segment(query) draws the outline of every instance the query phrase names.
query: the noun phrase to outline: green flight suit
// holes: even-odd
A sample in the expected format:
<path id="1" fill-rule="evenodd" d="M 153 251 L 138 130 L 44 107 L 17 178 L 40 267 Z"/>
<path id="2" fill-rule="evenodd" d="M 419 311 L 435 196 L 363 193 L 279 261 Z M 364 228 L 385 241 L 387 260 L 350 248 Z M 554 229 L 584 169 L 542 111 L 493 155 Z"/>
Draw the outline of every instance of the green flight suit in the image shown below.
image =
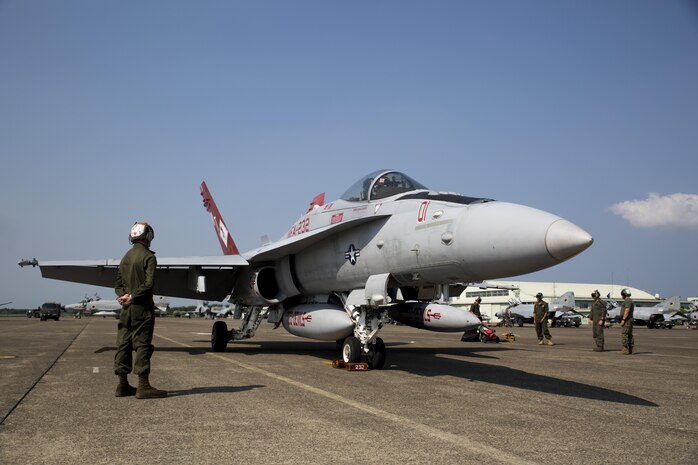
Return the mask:
<path id="1" fill-rule="evenodd" d="M 628 297 L 626 297 L 622 305 L 620 312 L 620 317 L 622 321 L 625 314 L 626 309 L 629 309 L 629 313 L 622 328 L 621 334 L 622 336 L 622 346 L 628 349 L 631 353 L 634 345 L 633 328 L 633 322 L 634 304 L 632 300 Z"/>
<path id="2" fill-rule="evenodd" d="M 547 302 L 540 300 L 542 301 L 534 303 L 534 323 L 538 340 L 542 341 L 544 336 L 547 340 L 551 340 L 551 335 L 549 331 L 548 326 L 547 320 L 548 312 L 549 307 Z"/>
<path id="3" fill-rule="evenodd" d="M 599 298 L 595 298 L 591 307 L 590 317 L 592 322 L 593 336 L 597 349 L 604 349 L 604 327 L 606 315 L 606 302 Z M 600 326 L 599 322 L 603 322 Z"/>
<path id="4" fill-rule="evenodd" d="M 476 302 L 477 303 L 473 303 L 470 308 L 470 312 L 474 314 L 479 320 L 482 320 L 480 309 L 480 305 Z"/>
<path id="5" fill-rule="evenodd" d="M 153 295 L 154 276 L 157 263 L 154 253 L 144 245 L 137 242 L 122 258 L 117 275 L 115 291 L 119 297 L 128 294 L 132 295 L 133 303 L 122 309 L 118 325 L 117 340 L 117 351 L 115 355 L 114 366 L 115 374 L 127 374 L 133 372 L 137 375 L 150 374 L 150 361 L 154 348 L 152 342 L 155 319 Z M 132 353 L 134 350 L 136 354 L 134 361 Z"/>

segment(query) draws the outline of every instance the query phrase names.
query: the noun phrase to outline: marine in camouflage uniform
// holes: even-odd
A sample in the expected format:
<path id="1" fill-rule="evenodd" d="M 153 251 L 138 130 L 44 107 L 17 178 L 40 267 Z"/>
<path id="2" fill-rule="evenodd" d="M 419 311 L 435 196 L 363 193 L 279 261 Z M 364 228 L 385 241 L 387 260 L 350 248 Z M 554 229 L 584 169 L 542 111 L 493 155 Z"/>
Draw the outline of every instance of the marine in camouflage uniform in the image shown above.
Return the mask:
<path id="1" fill-rule="evenodd" d="M 595 343 L 594 351 L 604 351 L 604 329 L 606 314 L 606 303 L 600 297 L 600 292 L 597 290 L 592 293 L 593 300 L 590 314 L 593 336 Z"/>
<path id="2" fill-rule="evenodd" d="M 621 339 L 623 348 L 621 352 L 623 354 L 629 355 L 633 353 L 634 340 L 633 333 L 633 322 L 634 304 L 630 297 L 630 293 L 627 289 L 623 289 L 620 294 L 625 298 L 621 308 L 621 319 L 620 323 L 622 328 L 621 333 Z"/>
<path id="3" fill-rule="evenodd" d="M 547 320 L 549 309 L 548 303 L 542 300 L 543 294 L 539 292 L 536 296 L 538 300 L 534 305 L 534 323 L 537 336 L 539 341 L 539 346 L 544 344 L 543 338 L 547 339 L 547 344 L 552 346 L 553 344 L 550 332 L 549 332 Z"/>
<path id="4" fill-rule="evenodd" d="M 479 296 L 470 307 L 470 312 L 474 314 L 479 320 L 482 320 L 480 309 L 480 305 L 481 299 Z"/>
<path id="5" fill-rule="evenodd" d="M 154 278 L 157 262 L 155 255 L 149 248 L 154 234 L 152 228 L 146 223 L 137 223 L 132 227 L 130 239 L 133 245 L 121 260 L 117 276 L 115 290 L 122 307 L 117 335 L 117 349 L 114 362 L 114 372 L 120 378 L 116 391 L 116 397 L 136 395 L 138 399 L 147 398 L 165 397 L 167 393 L 150 386 L 149 379 L 151 368 L 150 360 L 154 350 L 152 343 L 155 319 L 155 307 L 153 299 Z M 138 389 L 128 385 L 127 375 L 133 371 L 139 378 Z M 135 350 L 135 360 L 132 354 Z"/>

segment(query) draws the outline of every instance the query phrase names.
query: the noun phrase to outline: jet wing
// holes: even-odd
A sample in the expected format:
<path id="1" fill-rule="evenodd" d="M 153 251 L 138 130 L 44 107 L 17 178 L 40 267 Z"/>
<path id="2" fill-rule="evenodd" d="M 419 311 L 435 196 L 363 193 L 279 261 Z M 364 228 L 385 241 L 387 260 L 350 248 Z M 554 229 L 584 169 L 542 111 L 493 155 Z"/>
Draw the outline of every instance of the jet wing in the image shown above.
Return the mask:
<path id="1" fill-rule="evenodd" d="M 159 258 L 155 276 L 154 294 L 184 298 L 219 301 L 229 295 L 234 285 L 237 270 L 248 265 L 247 261 L 240 255 L 223 255 L 225 256 Z M 114 288 L 120 259 L 105 259 L 103 260 L 69 261 L 56 261 L 38 262 L 43 277 L 53 279 Z"/>
<path id="2" fill-rule="evenodd" d="M 277 260 L 287 255 L 295 254 L 315 243 L 337 233 L 350 229 L 359 225 L 387 218 L 391 214 L 377 214 L 348 220 L 338 224 L 324 226 L 300 235 L 280 240 L 243 254 L 251 262 L 261 262 Z"/>

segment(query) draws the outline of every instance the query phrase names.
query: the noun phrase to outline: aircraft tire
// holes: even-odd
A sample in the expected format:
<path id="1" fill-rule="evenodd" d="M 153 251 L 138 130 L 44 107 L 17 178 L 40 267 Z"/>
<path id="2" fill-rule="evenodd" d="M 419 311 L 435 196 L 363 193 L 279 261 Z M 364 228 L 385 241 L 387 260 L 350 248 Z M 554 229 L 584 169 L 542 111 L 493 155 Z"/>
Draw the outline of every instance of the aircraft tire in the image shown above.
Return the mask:
<path id="1" fill-rule="evenodd" d="M 386 359 L 386 348 L 384 342 L 381 338 L 376 338 L 375 343 L 369 350 L 367 356 L 367 360 L 371 369 L 380 369 L 384 366 Z"/>
<path id="2" fill-rule="evenodd" d="M 346 363 L 355 363 L 361 361 L 361 345 L 358 339 L 354 336 L 346 337 L 342 346 L 342 360 Z"/>
<path id="3" fill-rule="evenodd" d="M 223 321 L 216 321 L 212 327 L 211 342 L 212 352 L 225 352 L 228 340 L 228 332 L 226 323 Z"/>
<path id="4" fill-rule="evenodd" d="M 524 322 L 523 318 L 517 317 L 515 321 L 517 326 L 519 327 L 523 327 L 524 326 Z"/>

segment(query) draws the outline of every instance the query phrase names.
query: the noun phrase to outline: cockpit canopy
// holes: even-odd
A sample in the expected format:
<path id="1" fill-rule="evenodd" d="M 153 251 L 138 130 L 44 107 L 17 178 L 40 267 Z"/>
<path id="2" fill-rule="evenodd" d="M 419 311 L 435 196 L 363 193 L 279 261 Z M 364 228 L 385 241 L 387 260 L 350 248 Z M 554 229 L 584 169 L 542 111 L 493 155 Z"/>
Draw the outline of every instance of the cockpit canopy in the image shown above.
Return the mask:
<path id="1" fill-rule="evenodd" d="M 404 174 L 397 171 L 385 170 L 379 170 L 368 175 L 353 184 L 341 197 L 342 200 L 355 202 L 382 199 L 399 194 L 420 190 L 424 190 L 428 188 Z"/>

